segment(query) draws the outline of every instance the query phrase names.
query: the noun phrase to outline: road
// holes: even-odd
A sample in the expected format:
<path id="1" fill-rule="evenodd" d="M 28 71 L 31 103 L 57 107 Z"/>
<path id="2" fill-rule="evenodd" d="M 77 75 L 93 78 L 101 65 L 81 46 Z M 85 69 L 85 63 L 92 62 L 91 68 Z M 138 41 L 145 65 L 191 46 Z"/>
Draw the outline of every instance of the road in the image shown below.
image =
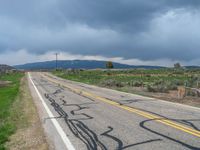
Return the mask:
<path id="1" fill-rule="evenodd" d="M 156 150 L 160 149 L 173 150 L 200 150 L 200 109 L 193 107 L 164 101 L 126 93 L 76 82 L 65 80 L 54 76 L 48 73 L 34 72 L 28 74 L 29 86 L 40 115 L 51 149 L 64 150 L 62 149 L 91 150 Z"/>

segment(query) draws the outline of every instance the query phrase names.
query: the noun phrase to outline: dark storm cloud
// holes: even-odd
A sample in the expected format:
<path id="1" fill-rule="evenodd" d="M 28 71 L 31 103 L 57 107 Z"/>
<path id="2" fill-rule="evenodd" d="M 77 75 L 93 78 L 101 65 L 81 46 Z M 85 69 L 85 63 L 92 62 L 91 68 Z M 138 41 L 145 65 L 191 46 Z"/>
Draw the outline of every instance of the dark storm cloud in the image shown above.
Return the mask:
<path id="1" fill-rule="evenodd" d="M 64 0 L 60 3 L 59 7 L 62 13 L 67 15 L 65 16 L 72 21 L 82 22 L 95 27 L 108 27 L 113 28 L 117 30 L 121 30 L 123 32 L 128 30 L 130 32 L 141 30 L 144 28 L 148 28 L 148 24 L 151 19 L 156 15 L 171 8 L 175 8 L 190 7 L 195 8 L 200 5 L 200 1 L 196 0 L 191 1 L 185 0 L 161 0 L 157 1 L 153 0 L 116 0 L 118 1 L 110 0 L 85 0 L 81 2 L 79 1 L 81 0 L 69 1 Z"/>
<path id="2" fill-rule="evenodd" d="M 168 58 L 172 59 L 187 60 L 198 59 L 200 46 L 199 42 L 200 36 L 199 26 L 200 26 L 200 0 L 161 0 L 157 1 L 153 0 L 47 0 L 43 1 L 39 0 L 31 0 L 33 1 L 21 0 L 16 1 L 10 0 L 2 0 L 0 3 L 0 52 L 8 50 L 16 50 L 25 48 L 32 53 L 45 53 L 46 51 L 59 50 L 77 54 L 103 55 L 106 56 L 121 56 L 127 58 L 137 58 L 145 60 Z"/>

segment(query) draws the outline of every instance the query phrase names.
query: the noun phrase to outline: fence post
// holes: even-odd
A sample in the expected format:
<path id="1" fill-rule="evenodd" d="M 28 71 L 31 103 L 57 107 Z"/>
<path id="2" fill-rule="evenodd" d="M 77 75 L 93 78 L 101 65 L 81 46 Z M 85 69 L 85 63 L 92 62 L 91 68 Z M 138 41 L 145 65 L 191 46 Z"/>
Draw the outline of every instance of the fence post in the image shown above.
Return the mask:
<path id="1" fill-rule="evenodd" d="M 181 99 L 185 97 L 186 93 L 186 88 L 182 86 L 179 86 L 178 89 L 178 99 Z"/>

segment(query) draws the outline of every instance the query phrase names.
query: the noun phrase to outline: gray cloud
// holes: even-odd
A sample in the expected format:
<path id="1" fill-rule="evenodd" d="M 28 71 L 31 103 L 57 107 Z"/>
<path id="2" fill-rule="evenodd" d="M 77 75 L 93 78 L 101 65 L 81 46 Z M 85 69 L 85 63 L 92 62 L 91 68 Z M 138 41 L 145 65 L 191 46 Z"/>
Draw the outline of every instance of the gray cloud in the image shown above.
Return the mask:
<path id="1" fill-rule="evenodd" d="M 189 61 L 197 59 L 200 54 L 200 42 L 199 44 L 200 34 L 199 28 L 200 24 L 200 0 L 172 0 L 174 1 L 164 0 L 157 1 L 153 0 L 95 0 L 45 0 L 46 1 L 36 0 L 32 1 L 22 0 L 15 1 L 9 0 L 5 1 L 0 1 L 0 52 L 10 51 L 14 51 L 25 48 L 31 53 L 38 54 L 42 54 L 48 51 L 53 51 L 58 50 L 68 52 L 73 54 L 94 55 L 100 55 L 110 57 L 137 58 L 141 60 L 166 59 Z"/>

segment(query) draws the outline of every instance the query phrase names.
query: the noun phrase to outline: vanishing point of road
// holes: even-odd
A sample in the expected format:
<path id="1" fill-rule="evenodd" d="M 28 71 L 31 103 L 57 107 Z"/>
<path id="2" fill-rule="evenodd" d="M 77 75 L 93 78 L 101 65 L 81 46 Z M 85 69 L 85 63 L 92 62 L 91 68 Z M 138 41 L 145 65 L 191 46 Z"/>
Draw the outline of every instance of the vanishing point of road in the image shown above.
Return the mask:
<path id="1" fill-rule="evenodd" d="M 193 107 L 175 103 L 168 102 L 160 100 L 117 91 L 85 84 L 77 82 L 65 80 L 54 76 L 49 73 L 34 72 L 28 73 L 29 85 L 30 89 L 38 110 L 51 149 L 62 150 L 68 149 L 71 150 L 150 150 L 158 150 L 162 149 L 169 150 L 200 150 L 200 109 Z"/>

